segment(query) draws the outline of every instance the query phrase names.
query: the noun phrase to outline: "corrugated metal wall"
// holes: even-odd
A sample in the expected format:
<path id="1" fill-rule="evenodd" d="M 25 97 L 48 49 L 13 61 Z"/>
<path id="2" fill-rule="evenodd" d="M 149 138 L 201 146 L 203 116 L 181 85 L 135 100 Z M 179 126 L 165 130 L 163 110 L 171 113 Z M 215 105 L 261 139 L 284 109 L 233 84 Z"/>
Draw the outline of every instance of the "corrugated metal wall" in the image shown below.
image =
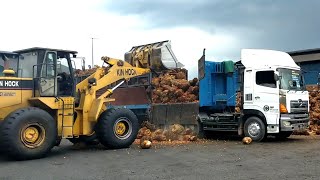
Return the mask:
<path id="1" fill-rule="evenodd" d="M 304 72 L 305 83 L 308 85 L 315 84 L 319 83 L 318 82 L 318 76 L 320 72 L 320 61 L 313 61 L 309 62 L 303 62 L 298 64 Z"/>

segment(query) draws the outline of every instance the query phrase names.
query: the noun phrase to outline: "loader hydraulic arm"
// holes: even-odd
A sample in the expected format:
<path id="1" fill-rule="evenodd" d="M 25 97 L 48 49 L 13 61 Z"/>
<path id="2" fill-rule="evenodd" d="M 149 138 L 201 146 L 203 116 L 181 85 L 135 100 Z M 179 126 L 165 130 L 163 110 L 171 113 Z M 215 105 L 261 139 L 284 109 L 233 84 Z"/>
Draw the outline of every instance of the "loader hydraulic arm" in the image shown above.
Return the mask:
<path id="1" fill-rule="evenodd" d="M 103 56 L 101 59 L 107 64 L 109 65 L 109 69 L 105 73 L 106 69 L 102 68 L 98 68 L 95 73 L 94 73 L 87 78 L 76 86 L 76 90 L 81 92 L 82 91 L 88 89 L 95 92 L 111 84 L 120 80 L 124 80 L 126 81 L 130 79 L 131 78 L 145 74 L 150 72 L 150 69 L 140 68 L 131 66 L 130 64 L 126 62 L 121 60 Z M 95 84 L 90 83 L 91 80 L 95 81 Z M 101 98 L 105 98 L 104 94 L 103 93 L 102 97 L 98 97 Z"/>
<path id="2" fill-rule="evenodd" d="M 130 64 L 121 60 L 111 58 L 107 57 L 101 57 L 102 60 L 110 66 L 106 69 L 107 68 L 99 68 L 92 74 L 80 83 L 76 85 L 76 91 L 79 93 L 80 97 L 78 106 L 75 109 L 77 113 L 77 118 L 74 126 L 79 130 L 74 130 L 74 135 L 90 135 L 93 131 L 94 122 L 98 120 L 99 115 L 106 109 L 105 103 L 110 102 L 115 100 L 108 97 L 113 93 L 111 92 L 125 81 L 129 80 L 130 78 L 149 73 L 150 69 L 139 68 L 131 66 Z M 101 89 L 105 88 L 105 87 L 121 80 L 123 81 L 112 88 L 106 90 L 103 94 L 96 98 L 96 92 Z"/>

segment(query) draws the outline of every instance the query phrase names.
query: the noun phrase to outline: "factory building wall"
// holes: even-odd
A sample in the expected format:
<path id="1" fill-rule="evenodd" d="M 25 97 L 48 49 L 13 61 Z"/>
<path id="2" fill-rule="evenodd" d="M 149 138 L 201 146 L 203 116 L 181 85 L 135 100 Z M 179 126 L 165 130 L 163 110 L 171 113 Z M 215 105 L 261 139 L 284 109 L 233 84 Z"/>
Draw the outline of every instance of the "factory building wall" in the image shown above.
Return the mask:
<path id="1" fill-rule="evenodd" d="M 308 86 L 309 85 L 317 84 L 318 82 L 318 78 L 320 71 L 320 61 L 312 61 L 308 62 L 305 62 L 297 63 L 301 68 L 304 73 L 304 76 L 305 82 Z"/>

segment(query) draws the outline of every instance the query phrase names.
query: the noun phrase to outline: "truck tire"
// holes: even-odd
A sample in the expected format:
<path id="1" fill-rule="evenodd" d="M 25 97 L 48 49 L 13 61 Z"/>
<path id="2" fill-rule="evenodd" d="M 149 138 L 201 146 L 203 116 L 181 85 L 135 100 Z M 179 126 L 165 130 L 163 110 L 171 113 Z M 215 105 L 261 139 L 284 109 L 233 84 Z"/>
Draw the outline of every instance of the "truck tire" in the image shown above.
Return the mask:
<path id="1" fill-rule="evenodd" d="M 197 137 L 200 139 L 204 139 L 207 138 L 207 134 L 203 128 L 203 124 L 201 122 L 197 121 L 197 124 L 195 128 L 195 132 L 197 133 Z"/>
<path id="2" fill-rule="evenodd" d="M 16 111 L 7 116 L 2 124 L 0 131 L 0 140 L 2 147 L 7 155 L 11 158 L 17 160 L 21 160 L 36 159 L 41 158 L 47 155 L 51 149 L 55 146 L 57 138 L 57 129 L 56 122 L 50 114 L 43 110 L 38 108 L 30 107 L 28 108 L 24 108 Z"/>
<path id="3" fill-rule="evenodd" d="M 135 114 L 131 110 L 123 108 L 117 109 L 111 109 L 107 110 L 100 115 L 96 128 L 96 132 L 100 143 L 106 147 L 113 149 L 127 148 L 133 143 L 137 136 L 138 132 L 139 125 L 138 120 Z"/>
<path id="4" fill-rule="evenodd" d="M 247 119 L 244 124 L 244 133 L 246 137 L 250 137 L 253 141 L 257 141 L 258 142 L 264 140 L 266 137 L 266 127 L 262 120 L 260 118 L 253 116 Z"/>

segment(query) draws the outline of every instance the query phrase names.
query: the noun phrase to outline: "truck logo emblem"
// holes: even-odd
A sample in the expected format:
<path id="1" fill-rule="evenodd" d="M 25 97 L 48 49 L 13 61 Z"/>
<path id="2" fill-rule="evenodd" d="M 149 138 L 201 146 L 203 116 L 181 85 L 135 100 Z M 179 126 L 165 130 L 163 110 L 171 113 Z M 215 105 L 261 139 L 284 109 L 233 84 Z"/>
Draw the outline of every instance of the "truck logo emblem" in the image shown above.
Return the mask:
<path id="1" fill-rule="evenodd" d="M 269 106 L 267 105 L 266 104 L 263 108 L 264 111 L 269 111 Z"/>
<path id="2" fill-rule="evenodd" d="M 302 107 L 303 105 L 303 101 L 300 99 L 298 99 L 299 107 Z"/>

